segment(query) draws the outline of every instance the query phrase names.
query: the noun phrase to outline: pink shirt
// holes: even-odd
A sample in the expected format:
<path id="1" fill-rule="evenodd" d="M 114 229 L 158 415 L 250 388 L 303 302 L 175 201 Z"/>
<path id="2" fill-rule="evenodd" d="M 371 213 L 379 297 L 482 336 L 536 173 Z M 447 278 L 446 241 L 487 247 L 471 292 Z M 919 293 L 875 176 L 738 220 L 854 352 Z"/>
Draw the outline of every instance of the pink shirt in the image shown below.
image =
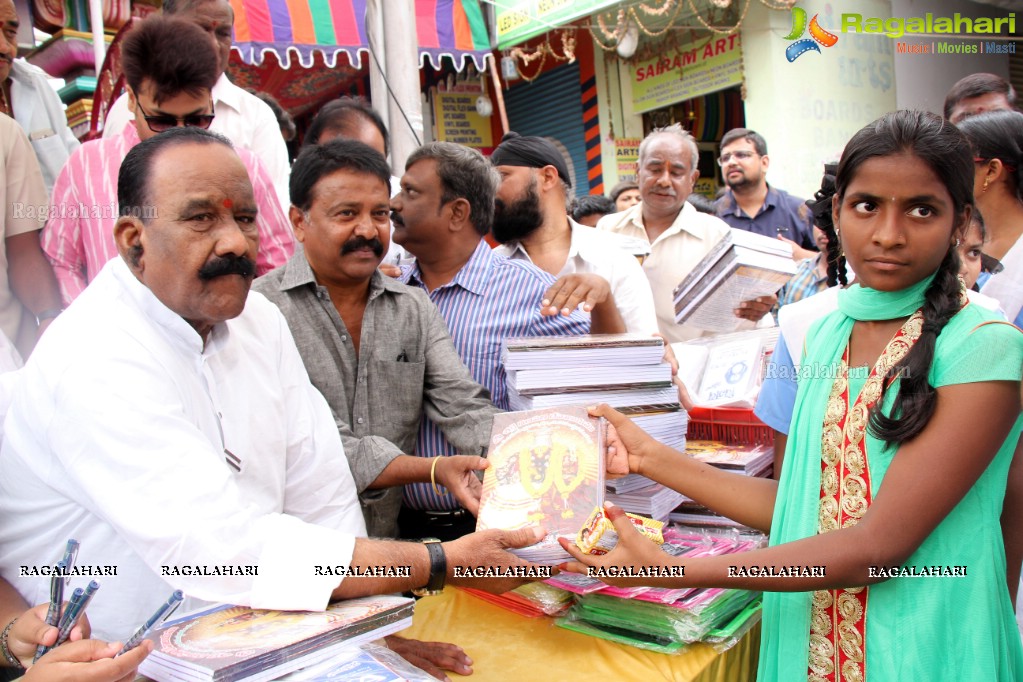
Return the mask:
<path id="1" fill-rule="evenodd" d="M 121 134 L 85 143 L 71 155 L 56 180 L 47 222 L 42 232 L 42 247 L 53 265 L 65 305 L 69 305 L 110 259 L 118 255 L 113 236 L 113 227 L 118 216 L 117 179 L 121 162 L 131 148 L 140 142 L 134 123 L 128 122 Z M 271 177 L 261 161 L 245 149 L 236 149 L 249 174 L 258 210 L 259 246 L 256 274 L 261 275 L 285 263 L 294 251 L 294 239 L 291 227 L 278 202 Z"/>

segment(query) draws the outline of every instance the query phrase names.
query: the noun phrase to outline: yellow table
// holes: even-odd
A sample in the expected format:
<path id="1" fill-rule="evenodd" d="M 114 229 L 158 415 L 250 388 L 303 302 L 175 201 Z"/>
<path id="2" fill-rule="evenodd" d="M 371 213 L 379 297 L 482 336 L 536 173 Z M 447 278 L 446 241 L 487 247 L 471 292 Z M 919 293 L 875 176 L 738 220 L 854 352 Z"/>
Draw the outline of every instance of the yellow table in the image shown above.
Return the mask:
<path id="1" fill-rule="evenodd" d="M 696 644 L 681 655 L 666 655 L 619 644 L 556 627 L 552 618 L 527 618 L 490 604 L 457 589 L 448 588 L 441 595 L 420 599 L 416 604 L 413 625 L 400 635 L 423 640 L 452 642 L 462 647 L 474 662 L 472 676 L 464 679 L 469 682 L 542 680 L 546 682 L 584 679 L 647 682 L 664 679 L 679 682 L 739 682 L 755 679 L 759 647 L 759 624 L 731 650 L 720 655 L 707 645 Z M 463 679 L 453 674 L 452 680 Z"/>

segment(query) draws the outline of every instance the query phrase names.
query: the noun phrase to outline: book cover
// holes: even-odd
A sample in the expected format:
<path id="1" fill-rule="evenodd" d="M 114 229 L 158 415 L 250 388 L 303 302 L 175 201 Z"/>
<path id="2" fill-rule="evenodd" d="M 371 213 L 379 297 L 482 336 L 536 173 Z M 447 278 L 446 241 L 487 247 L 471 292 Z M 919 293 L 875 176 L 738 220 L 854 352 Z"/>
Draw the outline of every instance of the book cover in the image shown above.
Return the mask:
<path id="1" fill-rule="evenodd" d="M 240 606 L 222 605 L 166 625 L 153 634 L 154 650 L 142 667 L 143 673 L 157 680 L 177 679 L 233 680 L 252 677 L 257 671 L 259 679 L 269 679 L 310 663 L 305 657 L 335 644 L 353 642 L 362 635 L 383 636 L 382 627 L 411 618 L 414 600 L 389 594 L 340 601 L 319 612 L 266 610 Z"/>
<path id="2" fill-rule="evenodd" d="M 752 473 L 763 469 L 765 464 L 773 462 L 774 448 L 757 445 L 750 446 L 730 445 L 715 441 L 709 441 L 687 440 L 686 454 L 697 460 L 722 469 L 741 471 L 747 473 Z"/>
<path id="3" fill-rule="evenodd" d="M 492 436 L 488 457 L 490 464 L 484 476 L 477 530 L 492 528 L 511 529 L 540 525 L 552 536 L 574 537 L 594 509 L 603 503 L 605 463 L 604 458 L 604 424 L 581 407 L 566 407 L 499 414 L 494 417 Z"/>

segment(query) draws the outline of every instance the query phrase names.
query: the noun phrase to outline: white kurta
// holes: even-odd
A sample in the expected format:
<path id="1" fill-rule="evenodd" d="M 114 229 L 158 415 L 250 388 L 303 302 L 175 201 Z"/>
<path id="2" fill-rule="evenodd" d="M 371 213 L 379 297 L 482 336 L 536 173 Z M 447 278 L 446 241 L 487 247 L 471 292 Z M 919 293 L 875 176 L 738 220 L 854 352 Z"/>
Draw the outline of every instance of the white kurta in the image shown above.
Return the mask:
<path id="1" fill-rule="evenodd" d="M 49 329 L 27 363 L 8 414 L 0 464 L 0 571 L 32 605 L 48 601 L 49 578 L 19 575 L 21 566 L 55 565 L 69 537 L 82 542 L 77 565 L 116 566 L 117 576 L 98 578 L 103 585 L 87 611 L 96 637 L 123 640 L 177 588 L 192 598 L 184 607 L 199 607 L 198 599 L 295 610 L 324 609 L 337 578 L 314 576 L 314 565 L 347 565 L 351 560 L 355 537 L 366 534 L 357 496 L 334 420 L 324 398 L 312 387 L 283 316 L 262 295 L 250 293 L 243 315 L 214 327 L 204 348 L 197 332 L 142 285 L 119 257 L 114 259 Z M 258 576 L 160 577 L 162 566 L 258 565 Z M 240 472 L 229 466 L 227 450 L 240 462 Z M 77 577 L 68 588 L 84 587 L 89 577 Z"/>

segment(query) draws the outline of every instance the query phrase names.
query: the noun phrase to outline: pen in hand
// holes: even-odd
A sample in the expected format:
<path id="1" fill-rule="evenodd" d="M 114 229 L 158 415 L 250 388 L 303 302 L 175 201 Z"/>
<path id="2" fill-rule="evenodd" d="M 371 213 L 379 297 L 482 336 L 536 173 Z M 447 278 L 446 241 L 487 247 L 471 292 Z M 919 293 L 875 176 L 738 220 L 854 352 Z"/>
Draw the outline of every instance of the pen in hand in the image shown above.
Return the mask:
<path id="1" fill-rule="evenodd" d="M 139 627 L 125 643 L 122 648 L 115 656 L 116 657 L 126 653 L 138 646 L 142 642 L 149 631 L 159 623 L 166 620 L 177 608 L 183 600 L 183 592 L 177 589 L 166 602 L 158 608 L 156 612 L 144 623 Z"/>
<path id="2" fill-rule="evenodd" d="M 57 571 L 51 576 L 50 595 L 50 602 L 45 619 L 46 624 L 53 627 L 57 627 L 60 620 L 61 609 L 63 602 L 64 587 L 66 580 L 65 575 L 68 571 L 65 561 L 61 560 L 57 565 Z M 39 644 L 33 662 L 37 661 L 48 649 L 45 645 Z"/>
<path id="3" fill-rule="evenodd" d="M 91 580 L 86 589 L 76 588 L 60 622 L 58 638 L 54 645 L 56 647 L 67 641 L 71 631 L 80 619 L 92 598 L 100 586 L 99 582 Z"/>

